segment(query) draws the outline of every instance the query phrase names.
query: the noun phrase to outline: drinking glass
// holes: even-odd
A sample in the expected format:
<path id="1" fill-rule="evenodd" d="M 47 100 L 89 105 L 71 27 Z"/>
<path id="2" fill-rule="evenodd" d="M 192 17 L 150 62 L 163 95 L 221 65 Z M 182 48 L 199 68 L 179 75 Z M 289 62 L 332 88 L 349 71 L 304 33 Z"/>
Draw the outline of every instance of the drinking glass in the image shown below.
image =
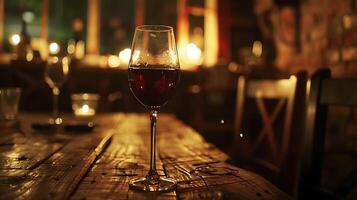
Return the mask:
<path id="1" fill-rule="evenodd" d="M 160 25 L 144 25 L 136 28 L 133 40 L 131 52 L 131 57 L 129 62 L 128 77 L 130 89 L 138 101 L 146 108 L 150 111 L 151 136 L 150 145 L 150 168 L 146 177 L 132 179 L 129 184 L 130 188 L 147 191 L 166 191 L 174 189 L 177 182 L 173 179 L 159 176 L 156 170 L 156 126 L 159 108 L 166 104 L 169 99 L 173 94 L 177 86 L 180 75 L 180 69 L 176 45 L 172 27 Z"/>
<path id="2" fill-rule="evenodd" d="M 50 123 L 58 125 L 62 123 L 62 119 L 59 115 L 58 106 L 58 98 L 60 93 L 60 89 L 63 85 L 67 79 L 67 78 L 69 71 L 69 57 L 64 57 L 52 56 L 48 58 L 45 71 L 45 80 L 46 82 L 52 90 L 53 96 L 53 109 L 52 118 L 50 119 Z"/>
<path id="3" fill-rule="evenodd" d="M 18 106 L 21 94 L 21 89 L 19 88 L 0 88 L 0 121 L 5 120 L 5 121 L 8 120 L 8 121 L 15 120 L 17 119 L 18 111 Z"/>

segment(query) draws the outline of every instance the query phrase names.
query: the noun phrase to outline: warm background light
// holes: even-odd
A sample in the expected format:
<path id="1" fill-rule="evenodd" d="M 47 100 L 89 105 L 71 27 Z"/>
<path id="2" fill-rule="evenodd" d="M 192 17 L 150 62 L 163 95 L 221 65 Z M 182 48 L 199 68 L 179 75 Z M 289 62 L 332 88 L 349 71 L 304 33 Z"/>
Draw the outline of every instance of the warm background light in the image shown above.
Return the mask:
<path id="1" fill-rule="evenodd" d="M 131 49 L 127 48 L 123 49 L 125 50 L 120 51 L 119 56 L 120 63 L 124 65 L 128 65 L 130 59 L 131 53 Z"/>
<path id="2" fill-rule="evenodd" d="M 108 63 L 109 67 L 113 68 L 118 67 L 119 67 L 120 63 L 120 61 L 119 57 L 114 55 L 110 55 L 108 58 Z"/>
<path id="3" fill-rule="evenodd" d="M 192 43 L 188 43 L 183 49 L 179 49 L 180 61 L 180 62 L 182 69 L 187 70 L 193 70 L 197 68 L 197 66 L 201 65 L 203 61 L 202 52 L 202 51 L 196 44 Z"/>
<path id="4" fill-rule="evenodd" d="M 10 39 L 10 44 L 16 46 L 20 43 L 21 39 L 20 35 L 19 34 L 15 34 L 11 36 Z"/>
<path id="5" fill-rule="evenodd" d="M 65 75 L 66 73 L 66 76 L 69 72 L 69 67 L 70 61 L 68 57 L 66 57 L 62 58 L 63 71 Z"/>
<path id="6" fill-rule="evenodd" d="M 31 50 L 27 51 L 26 56 L 26 61 L 31 62 L 33 60 L 34 54 L 33 56 L 33 52 L 34 51 Z"/>
<path id="7" fill-rule="evenodd" d="M 67 50 L 68 54 L 74 54 L 75 52 L 75 41 L 72 39 L 71 38 L 68 42 Z"/>
<path id="8" fill-rule="evenodd" d="M 200 48 L 199 48 L 193 43 L 189 43 L 186 47 L 186 57 L 188 61 L 193 63 L 196 64 L 200 64 L 201 56 L 202 52 Z"/>
<path id="9" fill-rule="evenodd" d="M 27 23 L 31 23 L 35 18 L 35 17 L 34 13 L 30 11 L 27 11 L 23 13 L 22 16 L 23 20 Z"/>
<path id="10" fill-rule="evenodd" d="M 49 49 L 50 54 L 55 54 L 59 53 L 60 49 L 59 45 L 55 42 L 52 42 L 51 44 L 50 42 Z"/>
<path id="11" fill-rule="evenodd" d="M 254 41 L 253 45 L 252 50 L 253 55 L 257 57 L 261 57 L 262 53 L 262 43 L 259 41 Z"/>

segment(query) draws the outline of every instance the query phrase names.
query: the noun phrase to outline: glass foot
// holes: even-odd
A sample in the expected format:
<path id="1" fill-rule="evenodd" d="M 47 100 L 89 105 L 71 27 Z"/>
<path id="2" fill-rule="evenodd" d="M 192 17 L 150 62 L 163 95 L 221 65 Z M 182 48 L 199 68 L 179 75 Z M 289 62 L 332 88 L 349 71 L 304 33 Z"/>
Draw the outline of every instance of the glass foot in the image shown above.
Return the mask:
<path id="1" fill-rule="evenodd" d="M 141 177 L 143 178 L 137 178 L 130 180 L 129 185 L 130 188 L 132 189 L 145 191 L 156 192 L 165 191 L 169 191 L 175 189 L 177 182 L 173 179 L 164 177 L 160 177 L 159 183 L 155 184 L 150 184 L 146 177 Z"/>

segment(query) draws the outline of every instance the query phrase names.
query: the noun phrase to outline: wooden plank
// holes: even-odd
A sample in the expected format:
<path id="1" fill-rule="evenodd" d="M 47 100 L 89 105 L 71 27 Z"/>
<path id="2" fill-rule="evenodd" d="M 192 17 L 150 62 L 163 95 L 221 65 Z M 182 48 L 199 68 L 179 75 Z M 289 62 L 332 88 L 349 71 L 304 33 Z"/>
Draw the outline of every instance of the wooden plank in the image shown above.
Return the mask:
<path id="1" fill-rule="evenodd" d="M 107 124 L 117 124 L 111 122 L 120 120 L 122 116 L 110 117 L 109 121 L 107 117 L 101 117 L 102 123 L 93 133 L 71 134 L 60 132 L 51 135 L 41 134 L 33 134 L 28 141 L 46 141 L 44 138 L 53 138 L 46 142 L 39 143 L 45 147 L 51 144 L 50 142 L 56 137 L 68 139 L 68 143 L 41 162 L 38 166 L 32 167 L 19 168 L 10 170 L 0 170 L 0 189 L 1 195 L 0 199 L 12 199 L 16 198 L 25 199 L 67 199 L 77 187 L 78 184 L 86 174 L 88 170 L 100 154 L 109 143 L 111 136 L 111 130 L 114 129 Z M 31 153 L 37 153 L 41 148 L 33 148 Z M 18 148 L 18 144 L 14 144 L 14 149 Z M 0 159 L 4 156 L 0 154 Z M 55 139 L 54 141 L 59 141 Z"/>
<path id="2" fill-rule="evenodd" d="M 212 145 L 207 143 L 204 139 L 191 128 L 185 125 L 174 117 L 170 115 L 160 115 L 158 130 L 158 148 L 157 169 L 160 176 L 172 177 L 179 181 L 175 191 L 164 193 L 152 193 L 130 190 L 128 184 L 133 177 L 145 176 L 149 167 L 149 121 L 148 116 L 133 114 L 119 114 L 108 116 L 99 116 L 97 123 L 101 124 L 92 133 L 76 134 L 64 133 L 60 131 L 54 134 L 42 134 L 34 132 L 30 134 L 25 126 L 21 127 L 27 135 L 24 139 L 5 140 L 2 147 L 0 138 L 0 160 L 10 152 L 27 152 L 29 156 L 37 153 L 42 159 L 35 158 L 33 162 L 21 165 L 17 168 L 0 168 L 0 199 L 138 199 L 161 199 L 165 200 L 178 199 L 234 199 L 238 198 L 245 199 L 290 199 L 286 195 L 264 179 L 252 173 L 225 163 L 229 157 Z M 31 150 L 30 146 L 38 142 L 42 146 Z M 44 149 L 46 153 L 42 154 L 39 152 Z M 40 163 L 33 167 L 27 167 L 35 165 L 31 163 Z M 62 145 L 58 150 L 55 145 Z M 13 134 L 14 138 L 21 137 Z M 32 120 L 40 119 L 36 117 Z M 31 123 L 30 119 L 27 123 Z"/>
<path id="3" fill-rule="evenodd" d="M 15 169 L 34 169 L 40 165 L 51 156 L 56 152 L 60 150 L 69 140 L 56 138 L 49 138 L 43 135 L 40 135 L 29 137 L 19 129 L 14 129 L 3 134 L 0 140 L 0 170 Z"/>
<path id="4" fill-rule="evenodd" d="M 96 163 L 90 172 L 85 178 L 72 198 L 73 199 L 145 199 L 149 198 L 160 199 L 175 199 L 175 195 L 174 192 L 168 193 L 150 193 L 150 194 L 129 190 L 128 184 L 130 179 L 136 176 L 145 176 L 149 167 L 149 156 L 148 152 L 149 145 L 148 141 L 149 135 L 145 130 L 149 130 L 148 122 L 146 117 L 139 117 L 136 115 L 127 115 L 114 134 L 112 142 L 107 150 Z M 163 176 L 165 175 L 162 167 L 162 163 L 158 159 L 157 166 L 158 173 Z M 147 138 L 147 140 L 143 140 L 143 138 Z"/>
<path id="5" fill-rule="evenodd" d="M 155 193 L 141 192 L 130 190 L 128 184 L 131 179 L 138 176 L 145 176 L 149 168 L 149 122 L 148 116 L 131 115 L 127 115 L 113 135 L 113 139 L 111 144 L 96 163 L 88 174 L 83 180 L 71 199 L 192 199 L 240 199 L 291 199 L 289 197 L 263 178 L 245 170 L 227 164 L 226 160 L 230 158 L 212 145 L 207 143 L 203 138 L 192 129 L 188 127 L 170 115 L 159 115 L 158 128 L 158 147 L 157 170 L 160 175 L 174 178 L 178 181 L 178 185 L 175 191 L 164 193 Z"/>
<path id="6" fill-rule="evenodd" d="M 112 137 L 113 134 L 111 133 L 105 136 L 105 137 L 99 144 L 86 160 L 86 161 L 83 167 L 82 166 L 78 174 L 74 177 L 72 182 L 70 184 L 64 196 L 65 199 L 68 199 L 72 194 L 78 186 L 81 181 L 84 177 L 90 168 L 99 157 L 104 151 L 107 147 L 111 141 Z"/>

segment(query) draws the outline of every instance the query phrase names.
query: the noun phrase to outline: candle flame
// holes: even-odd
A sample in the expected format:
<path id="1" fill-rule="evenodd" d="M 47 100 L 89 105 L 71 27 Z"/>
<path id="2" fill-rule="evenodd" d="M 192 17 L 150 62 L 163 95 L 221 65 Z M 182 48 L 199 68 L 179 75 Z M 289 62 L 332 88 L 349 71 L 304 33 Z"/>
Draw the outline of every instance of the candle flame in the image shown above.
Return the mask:
<path id="1" fill-rule="evenodd" d="M 85 103 L 82 107 L 82 111 L 86 113 L 89 111 L 89 106 L 86 104 Z"/>

